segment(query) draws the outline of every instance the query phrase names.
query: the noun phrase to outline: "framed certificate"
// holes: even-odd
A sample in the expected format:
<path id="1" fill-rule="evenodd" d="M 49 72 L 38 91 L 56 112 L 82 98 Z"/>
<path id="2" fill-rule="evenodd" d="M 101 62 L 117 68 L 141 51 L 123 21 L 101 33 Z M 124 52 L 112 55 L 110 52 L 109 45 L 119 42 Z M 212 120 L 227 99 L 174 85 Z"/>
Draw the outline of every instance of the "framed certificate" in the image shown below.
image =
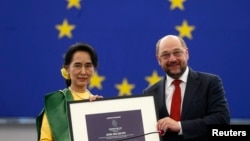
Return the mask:
<path id="1" fill-rule="evenodd" d="M 156 128 L 157 118 L 156 108 L 153 95 L 148 96 L 132 96 L 120 97 L 105 99 L 98 100 L 90 102 L 85 100 L 83 101 L 72 101 L 67 104 L 69 112 L 69 118 L 71 137 L 71 141 L 115 141 L 130 140 L 132 139 L 138 141 L 160 141 L 160 137 L 158 132 Z"/>

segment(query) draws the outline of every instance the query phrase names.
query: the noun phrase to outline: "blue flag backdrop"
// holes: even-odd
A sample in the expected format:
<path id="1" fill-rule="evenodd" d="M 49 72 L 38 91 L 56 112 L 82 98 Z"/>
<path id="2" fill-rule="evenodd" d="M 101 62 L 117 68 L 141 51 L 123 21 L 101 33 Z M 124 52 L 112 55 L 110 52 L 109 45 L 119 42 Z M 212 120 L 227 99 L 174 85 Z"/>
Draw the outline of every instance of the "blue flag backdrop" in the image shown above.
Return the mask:
<path id="1" fill-rule="evenodd" d="M 109 97 L 128 95 L 140 95 L 143 89 L 159 80 L 164 74 L 157 62 L 155 56 L 155 45 L 158 39 L 167 34 L 175 34 L 184 38 L 189 48 L 190 57 L 189 64 L 194 70 L 204 71 L 220 75 L 223 81 L 230 106 L 232 118 L 250 119 L 249 101 L 250 95 L 248 88 L 250 67 L 248 66 L 250 59 L 249 51 L 250 27 L 250 0 L 235 1 L 231 0 L 52 0 L 44 0 L 40 1 L 28 0 L 23 1 L 17 0 L 0 0 L 0 58 L 1 74 L 0 85 L 1 89 L 0 100 L 0 117 L 35 117 L 43 107 L 43 98 L 46 93 L 64 88 L 65 84 L 60 72 L 63 62 L 63 55 L 69 46 L 77 42 L 85 42 L 94 46 L 97 51 L 100 64 L 95 75 L 91 81 L 89 88 L 93 93 Z"/>

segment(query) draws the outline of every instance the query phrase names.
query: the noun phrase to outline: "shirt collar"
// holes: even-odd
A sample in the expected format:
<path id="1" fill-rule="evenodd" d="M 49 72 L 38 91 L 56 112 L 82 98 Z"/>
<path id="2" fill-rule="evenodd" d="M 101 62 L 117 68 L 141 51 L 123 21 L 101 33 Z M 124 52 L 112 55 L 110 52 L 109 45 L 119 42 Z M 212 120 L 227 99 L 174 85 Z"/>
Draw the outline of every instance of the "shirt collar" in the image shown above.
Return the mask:
<path id="1" fill-rule="evenodd" d="M 180 76 L 179 80 L 180 80 L 185 83 L 187 83 L 187 80 L 189 71 L 189 67 L 186 67 L 186 69 L 184 73 Z M 174 79 L 168 75 L 166 73 L 166 79 L 167 77 L 166 81 L 167 80 L 166 84 L 167 82 L 167 87 L 169 87 L 172 83 Z"/>

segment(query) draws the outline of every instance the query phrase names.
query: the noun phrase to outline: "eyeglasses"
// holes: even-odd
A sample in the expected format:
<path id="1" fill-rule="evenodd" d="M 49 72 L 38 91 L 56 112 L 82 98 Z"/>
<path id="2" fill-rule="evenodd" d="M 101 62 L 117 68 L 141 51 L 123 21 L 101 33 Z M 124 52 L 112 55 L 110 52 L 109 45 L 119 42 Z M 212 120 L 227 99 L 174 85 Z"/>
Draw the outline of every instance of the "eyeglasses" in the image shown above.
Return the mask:
<path id="1" fill-rule="evenodd" d="M 159 56 L 164 59 L 169 59 L 171 55 L 171 54 L 176 57 L 179 57 L 185 52 L 181 50 L 176 50 L 171 53 L 168 52 L 164 52 Z"/>

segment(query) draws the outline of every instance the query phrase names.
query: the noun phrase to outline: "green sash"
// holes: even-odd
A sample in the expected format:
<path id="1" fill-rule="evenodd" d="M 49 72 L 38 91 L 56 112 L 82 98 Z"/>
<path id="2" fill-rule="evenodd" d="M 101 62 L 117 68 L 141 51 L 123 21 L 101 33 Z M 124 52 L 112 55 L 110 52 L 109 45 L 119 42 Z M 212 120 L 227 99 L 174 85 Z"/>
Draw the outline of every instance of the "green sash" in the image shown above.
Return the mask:
<path id="1" fill-rule="evenodd" d="M 38 141 L 40 138 L 40 134 L 42 122 L 42 120 L 44 112 L 46 112 L 46 113 L 53 137 L 55 141 L 70 141 L 70 134 L 69 127 L 68 118 L 67 101 L 73 101 L 73 99 L 72 95 L 68 89 L 64 89 L 53 93 L 47 94 L 45 97 L 45 104 L 44 108 L 37 118 L 36 120 L 36 124 L 38 136 Z"/>

